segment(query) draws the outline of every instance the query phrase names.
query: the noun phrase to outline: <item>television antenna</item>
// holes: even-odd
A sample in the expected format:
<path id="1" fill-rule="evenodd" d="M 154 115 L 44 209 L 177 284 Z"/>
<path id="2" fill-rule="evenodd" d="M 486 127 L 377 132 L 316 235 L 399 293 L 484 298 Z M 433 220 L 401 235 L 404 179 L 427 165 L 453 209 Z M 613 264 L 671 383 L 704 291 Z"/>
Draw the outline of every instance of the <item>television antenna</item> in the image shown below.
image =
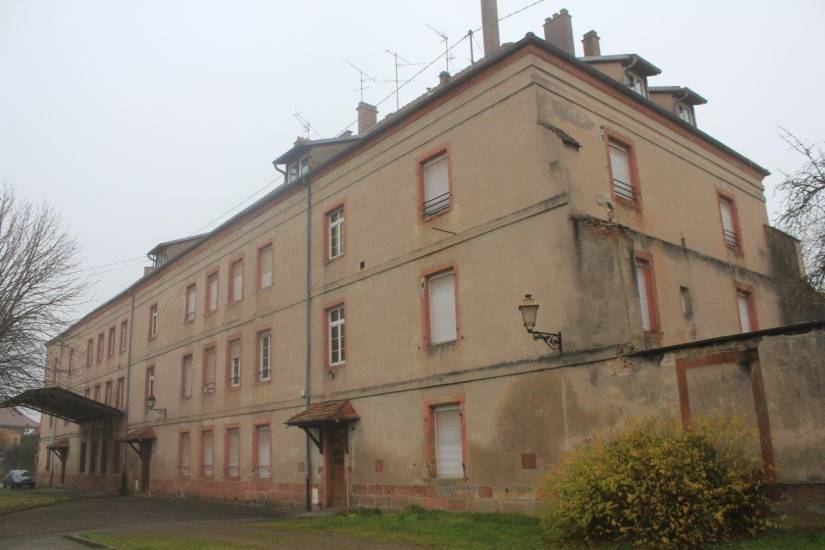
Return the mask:
<path id="1" fill-rule="evenodd" d="M 323 138 L 315 129 L 310 123 L 300 112 L 296 111 L 293 115 L 302 127 L 305 134 L 304 138 L 309 139 L 311 132 L 318 136 L 318 138 Z"/>
<path id="2" fill-rule="evenodd" d="M 399 77 L 399 68 L 420 65 L 424 65 L 424 63 L 414 63 L 407 60 L 403 57 L 399 55 L 397 51 L 392 51 L 385 48 L 385 52 L 393 56 L 394 60 L 395 77 L 394 80 L 388 81 L 395 84 L 396 105 L 396 110 L 400 110 L 400 93 L 399 95 L 401 81 Z"/>
<path id="3" fill-rule="evenodd" d="M 439 36 L 444 43 L 445 47 L 445 52 L 446 70 L 449 74 L 449 68 L 450 60 L 455 58 L 450 54 L 449 42 L 449 38 L 445 31 L 439 31 L 430 25 L 426 24 L 427 27 L 437 35 Z"/>
<path id="4" fill-rule="evenodd" d="M 360 101 L 363 102 L 364 100 L 364 90 L 369 88 L 371 86 L 365 86 L 365 82 L 373 82 L 377 79 L 370 75 L 365 71 L 360 68 L 345 58 L 340 58 L 351 67 L 356 70 L 359 74 L 360 82 Z"/>

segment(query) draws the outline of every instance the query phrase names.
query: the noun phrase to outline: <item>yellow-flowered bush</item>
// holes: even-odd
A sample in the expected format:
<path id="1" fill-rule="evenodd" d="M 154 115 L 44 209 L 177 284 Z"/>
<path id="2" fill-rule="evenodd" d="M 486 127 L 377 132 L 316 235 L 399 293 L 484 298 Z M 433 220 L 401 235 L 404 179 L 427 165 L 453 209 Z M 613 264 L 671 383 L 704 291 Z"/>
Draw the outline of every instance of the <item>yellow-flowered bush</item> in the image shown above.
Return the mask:
<path id="1" fill-rule="evenodd" d="M 629 543 L 639 547 L 695 548 L 737 536 L 753 536 L 768 529 L 770 506 L 760 468 L 747 452 L 750 436 L 736 419 L 714 417 L 694 420 L 690 430 L 684 430 L 678 422 L 649 419 L 634 421 L 617 433 L 587 443 L 566 454 L 558 465 L 549 472 L 542 488 L 541 526 L 549 541 L 557 544 L 614 542 Z"/>

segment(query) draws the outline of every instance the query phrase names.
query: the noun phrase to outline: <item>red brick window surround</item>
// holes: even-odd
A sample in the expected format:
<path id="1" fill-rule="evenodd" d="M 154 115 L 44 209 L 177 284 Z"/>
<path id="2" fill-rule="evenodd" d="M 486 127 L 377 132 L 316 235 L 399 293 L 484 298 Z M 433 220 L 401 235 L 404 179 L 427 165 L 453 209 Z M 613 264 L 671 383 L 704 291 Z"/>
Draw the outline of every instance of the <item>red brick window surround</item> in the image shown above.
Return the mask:
<path id="1" fill-rule="evenodd" d="M 159 329 L 159 323 L 158 304 L 151 304 L 149 311 L 149 339 L 151 340 L 157 337 Z"/>
<path id="2" fill-rule="evenodd" d="M 104 403 L 108 406 L 112 406 L 113 389 L 113 385 L 112 381 L 107 381 L 105 384 Z"/>
<path id="3" fill-rule="evenodd" d="M 206 394 L 213 394 L 216 389 L 217 356 L 217 348 L 213 345 L 207 347 L 204 349 L 203 370 L 203 392 Z"/>
<path id="4" fill-rule="evenodd" d="M 191 447 L 190 431 L 181 431 L 179 434 L 178 459 L 178 467 L 179 477 L 186 478 L 190 477 Z"/>
<path id="5" fill-rule="evenodd" d="M 272 333 L 268 330 L 257 333 L 257 363 L 256 376 L 257 380 L 262 382 L 271 380 L 272 370 L 271 371 L 272 353 Z"/>
<path id="6" fill-rule="evenodd" d="M 230 263 L 229 271 L 228 292 L 230 303 L 235 303 L 241 301 L 243 297 L 244 267 L 244 262 L 243 258 L 238 258 Z"/>
<path id="7" fill-rule="evenodd" d="M 144 403 L 146 407 L 148 413 L 148 401 L 150 396 L 154 396 L 155 392 L 155 367 L 151 366 L 146 369 L 145 374 L 145 382 Z"/>
<path id="8" fill-rule="evenodd" d="M 424 304 L 426 324 L 425 328 L 426 342 L 429 346 L 434 346 L 452 343 L 456 341 L 459 333 L 457 289 L 458 289 L 456 271 L 453 266 L 447 268 L 425 273 Z"/>
<path id="9" fill-rule="evenodd" d="M 242 350 L 240 337 L 235 337 L 228 340 L 227 347 L 227 365 L 226 369 L 227 385 L 231 388 L 237 388 L 241 386 L 242 363 Z"/>
<path id="10" fill-rule="evenodd" d="M 345 365 L 346 361 L 346 330 L 345 307 L 343 303 L 328 307 L 325 312 L 326 330 L 326 361 L 327 367 L 341 367 Z"/>
<path id="11" fill-rule="evenodd" d="M 109 330 L 108 335 L 109 340 L 108 341 L 108 357 L 113 357 L 116 352 L 116 329 L 113 325 Z"/>
<path id="12" fill-rule="evenodd" d="M 263 246 L 258 249 L 257 266 L 257 285 L 258 289 L 263 289 L 272 286 L 273 282 L 273 249 L 271 243 L 270 243 Z"/>
<path id="13" fill-rule="evenodd" d="M 214 431 L 210 428 L 201 431 L 200 469 L 200 475 L 204 478 L 212 478 L 214 474 Z"/>
<path id="14" fill-rule="evenodd" d="M 182 358 L 181 387 L 181 397 L 185 399 L 191 398 L 193 393 L 194 373 L 194 362 L 192 354 L 187 354 Z"/>
<path id="15" fill-rule="evenodd" d="M 185 312 L 184 323 L 190 323 L 194 321 L 196 315 L 197 299 L 197 289 L 196 284 L 191 284 L 186 287 L 185 304 Z"/>
<path id="16" fill-rule="evenodd" d="M 449 212 L 453 206 L 452 173 L 452 166 L 449 146 L 445 145 L 427 152 L 417 160 L 416 168 L 418 183 L 419 205 L 419 216 L 423 221 Z"/>
<path id="17" fill-rule="evenodd" d="M 329 262 L 343 256 L 345 252 L 345 205 L 339 204 L 325 212 L 326 228 L 326 256 L 325 260 Z"/>
<path id="18" fill-rule="evenodd" d="M 117 379 L 116 400 L 116 408 L 123 410 L 125 406 L 124 394 L 125 388 L 125 377 L 121 377 Z"/>
<path id="19" fill-rule="evenodd" d="M 121 322 L 120 329 L 120 351 L 121 353 L 125 352 L 127 348 L 128 334 L 128 322 L 129 321 L 125 320 Z"/>
<path id="20" fill-rule="evenodd" d="M 735 288 L 736 305 L 738 314 L 740 332 L 745 333 L 759 330 L 756 308 L 753 292 L 753 288 L 749 285 L 745 285 L 736 283 Z"/>
<path id="21" fill-rule="evenodd" d="M 215 312 L 217 310 L 219 295 L 219 272 L 217 268 L 206 275 L 206 290 L 205 309 L 205 313 L 208 314 Z"/>
<path id="22" fill-rule="evenodd" d="M 637 251 L 635 257 L 635 262 L 636 282 L 639 300 L 641 319 L 641 324 L 644 332 L 657 334 L 661 332 L 659 312 L 652 257 L 651 255 L 643 252 Z"/>
<path id="23" fill-rule="evenodd" d="M 225 463 L 224 474 L 226 479 L 237 480 L 240 478 L 240 429 L 236 426 L 226 427 L 225 436 Z"/>
<path id="24" fill-rule="evenodd" d="M 91 367 L 93 363 L 93 339 L 87 339 L 86 358 L 86 366 Z"/>
<path id="25" fill-rule="evenodd" d="M 725 246 L 737 251 L 741 250 L 742 239 L 738 210 L 733 195 L 717 189 L 717 196 L 720 219 L 720 225 L 722 233 L 722 239 Z"/>
<path id="26" fill-rule="evenodd" d="M 459 395 L 426 401 L 424 405 L 425 439 L 425 457 L 430 477 L 446 479 L 463 479 L 467 477 L 465 408 L 463 395 Z"/>
<path id="27" fill-rule="evenodd" d="M 634 143 L 629 138 L 609 129 L 604 130 L 611 194 L 616 203 L 623 204 L 637 208 L 641 207 L 641 193 L 635 147 Z"/>
<path id="28" fill-rule="evenodd" d="M 102 363 L 104 355 L 104 351 L 105 337 L 104 333 L 101 332 L 98 336 L 96 360 L 98 364 Z"/>

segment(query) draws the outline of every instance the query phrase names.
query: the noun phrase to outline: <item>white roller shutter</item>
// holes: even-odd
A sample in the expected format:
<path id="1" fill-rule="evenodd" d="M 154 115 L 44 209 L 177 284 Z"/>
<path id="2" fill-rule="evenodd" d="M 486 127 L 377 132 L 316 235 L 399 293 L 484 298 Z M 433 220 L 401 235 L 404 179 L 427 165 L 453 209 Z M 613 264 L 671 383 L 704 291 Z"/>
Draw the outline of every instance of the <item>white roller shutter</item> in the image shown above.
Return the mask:
<path id="1" fill-rule="evenodd" d="M 434 214 L 448 207 L 450 202 L 449 197 L 449 181 L 448 158 L 446 154 L 424 164 L 422 169 L 423 171 L 424 214 L 429 215 Z"/>
<path id="2" fill-rule="evenodd" d="M 620 197 L 630 200 L 634 200 L 634 193 L 631 176 L 630 167 L 629 153 L 627 149 L 614 143 L 609 144 L 611 170 L 615 193 Z"/>
<path id="3" fill-rule="evenodd" d="M 239 430 L 233 429 L 228 431 L 227 436 L 227 443 L 229 447 L 228 452 L 228 475 L 231 477 L 238 477 L 240 473 L 239 463 L 240 437 Z"/>
<path id="4" fill-rule="evenodd" d="M 752 322 L 750 316 L 750 298 L 748 294 L 744 292 L 737 292 L 737 302 L 741 327 L 743 333 L 752 331 Z"/>
<path id="5" fill-rule="evenodd" d="M 270 477 L 270 430 L 268 426 L 260 426 L 258 429 L 258 476 L 265 479 Z"/>
<path id="6" fill-rule="evenodd" d="M 430 344 L 437 344 L 455 341 L 457 336 L 454 273 L 450 271 L 429 277 L 428 281 L 429 289 Z"/>
<path id="7" fill-rule="evenodd" d="M 443 478 L 459 478 L 464 477 L 460 414 L 458 405 L 452 405 L 434 408 L 436 449 L 436 468 L 437 476 Z"/>

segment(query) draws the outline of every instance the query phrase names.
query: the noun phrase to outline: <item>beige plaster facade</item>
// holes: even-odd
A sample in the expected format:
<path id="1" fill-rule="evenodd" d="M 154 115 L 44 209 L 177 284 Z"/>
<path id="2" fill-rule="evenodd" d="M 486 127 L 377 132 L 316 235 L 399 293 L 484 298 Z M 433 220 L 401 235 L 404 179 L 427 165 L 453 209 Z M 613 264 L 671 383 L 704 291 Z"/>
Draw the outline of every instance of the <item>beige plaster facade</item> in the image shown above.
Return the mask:
<path id="1" fill-rule="evenodd" d="M 70 443 L 64 485 L 116 490 L 125 471 L 130 490 L 271 501 L 302 507 L 308 498 L 317 506 L 401 506 L 411 501 L 448 508 L 530 511 L 541 470 L 577 442 L 632 415 L 680 410 L 678 382 L 671 363 L 625 368 L 626 354 L 741 332 L 736 288 L 748 288 L 755 329 L 807 320 L 793 317 L 774 274 L 775 250 L 768 241 L 762 169 L 666 111 L 532 35 L 481 61 L 360 136 L 314 157 L 309 146 L 309 172 L 284 185 L 165 263 L 69 329 L 48 350 L 49 382 L 94 398 L 96 385 L 124 417 L 77 425 L 59 420 L 42 433 L 41 473 L 48 444 L 66 437 Z M 443 480 L 433 473 L 433 406 L 447 403 L 461 406 L 463 477 Z M 456 340 L 435 346 L 428 342 L 427 274 L 454 270 Z M 307 393 L 312 404 L 348 398 L 360 420 L 317 430 L 327 450 L 323 455 L 301 429 L 284 423 L 307 407 Z M 421 219 L 420 162 L 442 150 L 449 155 L 450 209 L 436 217 Z M 639 193 L 635 206 L 615 199 L 607 145 L 613 135 L 632 147 Z M 526 292 L 542 303 L 536 329 L 563 333 L 563 357 L 526 335 L 517 306 Z M 344 365 L 329 367 L 328 307 L 344 304 L 346 357 Z M 651 266 L 655 330 L 643 331 L 636 269 L 639 252 Z M 719 191 L 734 201 L 738 215 L 739 247 L 726 246 L 721 230 Z M 329 261 L 328 213 L 343 206 L 343 254 Z M 270 426 L 271 476 L 262 479 L 257 463 L 256 426 Z M 271 378 L 260 381 L 260 332 L 271 333 Z M 227 467 L 229 429 L 239 429 L 239 473 L 232 476 Z M 243 297 L 230 302 L 231 266 L 243 260 Z M 259 253 L 272 246 L 272 284 L 261 289 Z M 213 474 L 203 471 L 203 432 L 213 430 Z M 240 382 L 231 384 L 230 342 L 240 338 Z M 214 392 L 206 386 L 206 355 L 214 347 L 218 361 Z M 208 313 L 210 273 L 218 272 L 217 310 Z M 118 444 L 119 437 L 150 427 L 155 438 Z M 186 395 L 183 367 L 188 355 L 194 365 L 191 396 Z M 147 369 L 154 369 L 154 411 L 147 406 Z M 196 314 L 187 322 L 187 289 L 195 284 Z M 189 433 L 188 471 L 182 467 L 182 433 Z M 807 469 L 789 459 L 785 471 L 804 477 Z M 344 472 L 343 486 L 328 477 L 334 467 Z M 331 456 L 339 436 L 345 454 Z M 87 365 L 86 342 L 92 340 L 92 361 Z M 157 312 L 156 337 L 151 326 L 153 307 Z M 103 334 L 103 356 L 97 360 L 97 345 Z M 118 400 L 118 379 L 123 379 L 123 400 Z M 689 290 L 688 312 L 681 287 Z M 117 336 L 110 355 L 110 332 Z"/>

